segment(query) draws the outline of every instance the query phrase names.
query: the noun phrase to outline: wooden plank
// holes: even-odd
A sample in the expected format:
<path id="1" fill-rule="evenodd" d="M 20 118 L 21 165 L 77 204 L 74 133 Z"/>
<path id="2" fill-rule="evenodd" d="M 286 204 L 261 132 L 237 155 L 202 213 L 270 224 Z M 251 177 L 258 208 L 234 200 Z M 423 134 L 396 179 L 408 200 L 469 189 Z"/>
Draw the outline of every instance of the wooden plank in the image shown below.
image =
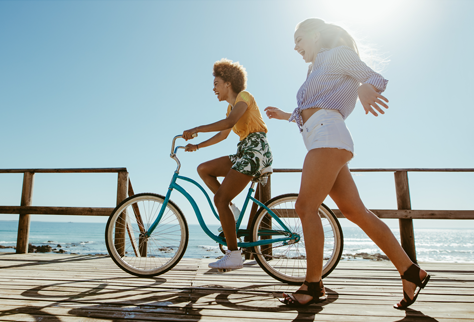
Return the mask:
<path id="1" fill-rule="evenodd" d="M 363 169 L 350 169 L 351 172 L 399 172 L 397 171 L 404 172 L 474 172 L 474 168 L 367 168 Z M 278 173 L 289 173 L 302 172 L 302 169 L 288 168 L 282 168 L 278 169 L 273 169 L 273 172 Z"/>
<path id="2" fill-rule="evenodd" d="M 110 215 L 114 208 L 110 207 L 58 207 L 36 206 L 0 206 L 0 214 L 25 214 L 36 215 L 40 214 L 57 215 L 70 215 L 93 216 L 110 216 Z M 474 210 L 407 210 L 385 209 L 371 209 L 379 218 L 392 219 L 454 219 L 465 220 L 474 219 Z M 293 210 L 290 209 L 286 210 L 281 210 L 280 215 L 287 216 L 293 217 L 292 212 L 296 216 Z M 345 218 L 338 209 L 331 209 L 338 218 Z M 288 215 L 284 215 L 284 211 L 288 211 Z"/>
<path id="3" fill-rule="evenodd" d="M 23 173 L 27 172 L 40 173 L 114 173 L 127 171 L 127 168 L 65 168 L 59 169 L 37 168 L 30 169 L 0 169 L 0 173 Z"/>
<path id="4" fill-rule="evenodd" d="M 407 311 L 394 310 L 390 307 L 402 298 L 401 280 L 396 270 L 390 262 L 356 261 L 341 261 L 336 269 L 324 280 L 329 298 L 326 302 L 297 309 L 281 306 L 275 297 L 280 295 L 282 291 L 294 291 L 299 287 L 282 284 L 269 276 L 253 261 L 246 261 L 243 269 L 223 274 L 207 268 L 207 264 L 214 260 L 185 258 L 171 271 L 151 279 L 134 277 L 117 268 L 110 257 L 102 256 L 0 253 L 0 321 L 119 321 L 123 320 L 144 321 L 277 321 L 435 321 L 470 321 L 474 312 L 474 273 L 471 263 L 422 263 L 422 267 L 428 270 L 432 276 L 430 283 L 421 293 L 416 303 Z"/>
<path id="5" fill-rule="evenodd" d="M 474 219 L 474 210 L 405 210 L 371 209 L 372 212 L 376 214 L 379 218 L 394 219 L 459 219 L 461 220 Z M 338 218 L 344 218 L 341 212 L 337 209 L 332 209 Z"/>
<path id="6" fill-rule="evenodd" d="M 114 208 L 110 207 L 100 207 L 102 208 L 94 207 L 60 207 L 38 206 L 0 206 L 0 214 L 25 214 L 34 215 L 38 214 L 57 215 L 69 215 L 92 216 L 110 216 L 110 215 Z"/>
<path id="7" fill-rule="evenodd" d="M 474 219 L 474 210 L 406 210 L 384 209 L 369 209 L 380 218 L 389 219 L 456 219 L 463 220 Z M 281 209 L 277 210 L 274 210 L 279 216 L 291 218 L 296 218 L 297 216 L 296 212 L 292 209 Z M 337 218 L 345 218 L 342 213 L 339 209 L 331 209 Z"/>
<path id="8" fill-rule="evenodd" d="M 28 253 L 28 245 L 30 225 L 30 216 L 28 213 L 20 214 L 18 225 L 17 240 L 16 249 L 16 253 L 21 254 Z M 34 172 L 25 172 L 24 174 L 22 190 L 21 202 L 21 206 L 30 206 L 32 202 L 33 191 L 34 177 Z"/>

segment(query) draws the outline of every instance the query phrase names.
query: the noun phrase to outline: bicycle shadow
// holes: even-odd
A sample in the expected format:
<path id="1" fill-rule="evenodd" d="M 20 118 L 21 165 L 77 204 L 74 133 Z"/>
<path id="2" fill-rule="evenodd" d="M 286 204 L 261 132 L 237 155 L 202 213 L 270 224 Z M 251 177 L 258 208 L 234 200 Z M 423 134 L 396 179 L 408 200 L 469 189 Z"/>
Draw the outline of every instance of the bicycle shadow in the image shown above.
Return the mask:
<path id="1" fill-rule="evenodd" d="M 49 302 L 50 304 L 42 306 L 25 306 L 20 308 L 16 308 L 8 310 L 0 311 L 0 319 L 17 315 L 29 315 L 37 321 L 41 321 L 45 320 L 54 322 L 63 320 L 53 314 L 46 311 L 47 309 L 60 306 L 65 303 L 72 302 L 78 303 L 77 300 L 85 300 L 98 295 L 105 296 L 105 298 L 124 299 L 129 298 L 129 292 L 135 290 L 143 288 L 143 284 L 135 287 L 129 287 L 124 291 L 120 289 L 116 290 L 106 288 L 110 283 L 104 281 L 104 279 L 86 279 L 84 280 L 60 282 L 47 285 L 37 286 L 22 292 L 21 295 L 26 298 L 35 298 L 41 301 Z M 69 289 L 74 289 L 81 288 L 81 283 L 98 283 L 96 287 L 88 288 L 83 287 L 84 291 L 67 295 Z M 145 287 L 152 287 L 164 284 L 167 280 L 163 278 L 154 278 L 152 283 Z M 107 278 L 107 281 L 114 280 L 123 280 L 124 284 L 131 278 L 116 277 L 118 278 Z M 81 314 L 85 317 L 90 315 Z M 61 295 L 56 295 L 59 293 L 64 293 Z M 86 311 L 87 307 L 83 307 Z M 83 309 L 79 307 L 79 311 Z"/>
<path id="2" fill-rule="evenodd" d="M 257 310 L 260 312 L 276 312 L 297 311 L 298 315 L 294 319 L 295 321 L 301 319 L 314 319 L 316 315 L 322 311 L 326 305 L 333 303 L 338 300 L 339 294 L 335 291 L 327 287 L 326 290 L 328 297 L 325 301 L 317 304 L 312 304 L 305 307 L 290 307 L 279 302 L 278 299 L 283 297 L 282 292 L 271 292 L 271 298 L 268 302 L 273 302 L 272 305 L 265 306 L 247 305 L 242 303 L 252 302 L 252 296 L 262 297 L 261 291 L 260 293 L 258 288 L 268 287 L 272 285 L 277 285 L 281 286 L 283 284 L 267 284 L 263 285 L 252 285 L 242 288 L 236 289 L 236 294 L 247 294 L 248 296 L 240 299 L 240 303 L 235 303 L 229 300 L 230 293 L 216 295 L 216 303 L 225 306 L 244 311 Z"/>
<path id="3" fill-rule="evenodd" d="M 306 307 L 290 307 L 279 302 L 278 299 L 283 297 L 282 292 L 294 292 L 301 285 L 291 285 L 279 282 L 275 283 L 255 284 L 239 288 L 233 288 L 234 293 L 228 290 L 224 293 L 220 294 L 216 296 L 216 303 L 231 308 L 246 311 L 256 310 L 260 312 L 274 312 L 297 311 L 298 313 L 294 320 L 305 319 L 314 319 L 316 315 L 322 311 L 326 305 L 333 303 L 338 300 L 339 294 L 331 288 L 325 287 L 328 298 L 323 302 L 309 305 Z M 262 289 L 268 289 L 273 287 L 274 291 L 270 292 L 271 296 L 267 299 L 266 303 L 262 303 L 261 299 L 262 295 Z M 210 269 L 202 274 L 206 275 L 223 274 L 218 273 L 216 269 Z M 230 296 L 238 294 L 247 296 L 241 297 L 235 301 L 228 300 Z M 246 262 L 244 266 L 258 265 L 255 261 L 250 262 Z M 248 305 L 245 303 L 252 303 L 252 305 Z M 260 305 L 262 304 L 269 304 L 267 305 Z"/>
<path id="4" fill-rule="evenodd" d="M 182 317 L 194 321 L 200 321 L 203 316 L 201 311 L 211 305 L 216 305 L 228 307 L 234 310 L 267 312 L 286 311 L 298 311 L 295 321 L 302 318 L 310 319 L 323 310 L 324 306 L 337 300 L 338 294 L 327 287 L 328 300 L 322 303 L 298 309 L 280 305 L 275 297 L 281 296 L 281 292 L 272 292 L 268 289 L 289 286 L 281 283 L 270 283 L 249 285 L 241 288 L 229 288 L 219 285 L 206 285 L 199 287 L 188 286 L 180 287 L 178 291 L 170 286 L 163 285 L 167 280 L 163 278 L 153 278 L 149 284 L 137 283 L 137 285 L 130 285 L 131 278 L 117 277 L 105 279 L 89 279 L 60 282 L 34 287 L 21 293 L 25 298 L 36 298 L 49 304 L 42 306 L 26 306 L 22 308 L 0 311 L 0 319 L 20 314 L 29 315 L 37 321 L 45 319 L 55 322 L 62 320 L 53 314 L 51 308 L 76 306 L 66 313 L 70 316 L 89 318 L 97 318 L 113 321 L 125 318 L 139 319 L 144 318 L 159 319 L 161 314 L 168 316 Z"/>
<path id="5" fill-rule="evenodd" d="M 53 322 L 58 322 L 63 321 L 53 314 L 43 311 L 44 307 L 45 308 L 49 306 L 42 307 L 28 306 L 23 307 L 4 311 L 0 311 L 0 319 L 6 319 L 10 320 L 9 316 L 10 317 L 17 315 L 29 315 L 35 319 L 35 321 L 41 321 L 45 320 Z M 19 321 L 15 319 L 14 321 Z"/>

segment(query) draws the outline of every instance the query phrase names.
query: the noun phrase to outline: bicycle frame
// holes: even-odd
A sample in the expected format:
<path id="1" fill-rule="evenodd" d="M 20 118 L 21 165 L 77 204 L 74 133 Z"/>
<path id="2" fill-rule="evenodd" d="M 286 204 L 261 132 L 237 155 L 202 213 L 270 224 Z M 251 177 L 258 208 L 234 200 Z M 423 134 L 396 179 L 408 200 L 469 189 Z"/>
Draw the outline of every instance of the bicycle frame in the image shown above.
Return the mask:
<path id="1" fill-rule="evenodd" d="M 176 155 L 177 149 L 185 147 L 179 146 L 174 149 L 176 139 L 183 136 L 178 135 L 173 140 L 171 157 L 177 162 L 177 168 L 173 176 L 166 195 L 163 204 L 157 217 L 146 233 L 147 237 L 150 236 L 162 218 L 167 205 L 170 199 L 172 191 L 175 189 L 181 193 L 191 204 L 201 227 L 208 236 L 219 244 L 226 245 L 226 243 L 223 237 L 216 235 L 209 230 L 203 218 L 200 210 L 194 198 L 181 186 L 177 182 L 178 179 L 184 180 L 193 184 L 199 188 L 205 196 L 210 206 L 215 217 L 219 220 L 219 216 L 216 211 L 212 202 L 208 194 L 200 184 L 191 178 L 179 175 L 180 163 Z M 241 223 L 250 200 L 267 210 L 267 211 L 285 231 L 278 231 L 287 237 L 267 239 L 254 242 L 238 242 L 238 247 L 249 247 L 267 245 L 277 242 L 288 242 L 292 240 L 298 240 L 299 238 L 298 234 L 293 234 L 288 228 L 272 210 L 267 207 L 261 202 L 253 197 L 255 182 L 252 182 L 247 194 L 242 210 L 236 223 L 236 232 L 238 233 Z M 265 234 L 272 234 L 272 231 L 261 231 Z"/>

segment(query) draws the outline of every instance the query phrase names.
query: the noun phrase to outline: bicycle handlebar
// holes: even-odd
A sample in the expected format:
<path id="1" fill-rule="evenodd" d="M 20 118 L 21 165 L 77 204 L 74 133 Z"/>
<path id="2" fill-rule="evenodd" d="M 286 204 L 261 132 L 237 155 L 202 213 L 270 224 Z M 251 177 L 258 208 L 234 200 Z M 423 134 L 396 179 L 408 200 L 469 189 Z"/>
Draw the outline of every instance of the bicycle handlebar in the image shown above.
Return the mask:
<path id="1" fill-rule="evenodd" d="M 177 149 L 181 148 L 183 149 L 186 147 L 182 146 L 178 146 L 175 150 L 175 143 L 178 138 L 182 138 L 184 136 L 180 135 L 177 135 L 173 138 L 171 150 L 171 155 L 176 154 Z M 191 136 L 194 138 L 195 138 L 199 135 L 196 133 L 195 133 Z"/>
<path id="2" fill-rule="evenodd" d="M 181 149 L 185 149 L 185 147 L 183 146 L 179 146 L 175 148 L 175 143 L 178 138 L 182 138 L 184 136 L 180 135 L 177 135 L 173 138 L 172 143 L 171 152 L 170 157 L 174 159 L 177 163 L 177 168 L 176 170 L 178 173 L 181 165 L 179 160 L 176 155 L 177 150 L 181 148 Z M 199 134 L 195 133 L 191 136 L 194 138 L 198 136 L 198 135 Z"/>

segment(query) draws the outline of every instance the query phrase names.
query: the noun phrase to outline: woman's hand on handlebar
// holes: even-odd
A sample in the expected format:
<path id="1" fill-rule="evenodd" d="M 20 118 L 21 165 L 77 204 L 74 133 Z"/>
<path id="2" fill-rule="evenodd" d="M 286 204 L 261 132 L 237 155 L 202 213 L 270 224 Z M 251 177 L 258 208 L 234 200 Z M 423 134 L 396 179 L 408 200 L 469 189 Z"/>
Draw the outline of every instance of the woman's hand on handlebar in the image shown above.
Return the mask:
<path id="1" fill-rule="evenodd" d="M 197 150 L 198 150 L 198 145 L 191 144 L 187 144 L 185 147 L 185 151 L 188 152 L 193 152 Z"/>
<path id="2" fill-rule="evenodd" d="M 196 128 L 195 128 L 188 130 L 184 131 L 182 135 L 183 137 L 186 141 L 192 139 L 197 136 L 197 133 Z"/>

